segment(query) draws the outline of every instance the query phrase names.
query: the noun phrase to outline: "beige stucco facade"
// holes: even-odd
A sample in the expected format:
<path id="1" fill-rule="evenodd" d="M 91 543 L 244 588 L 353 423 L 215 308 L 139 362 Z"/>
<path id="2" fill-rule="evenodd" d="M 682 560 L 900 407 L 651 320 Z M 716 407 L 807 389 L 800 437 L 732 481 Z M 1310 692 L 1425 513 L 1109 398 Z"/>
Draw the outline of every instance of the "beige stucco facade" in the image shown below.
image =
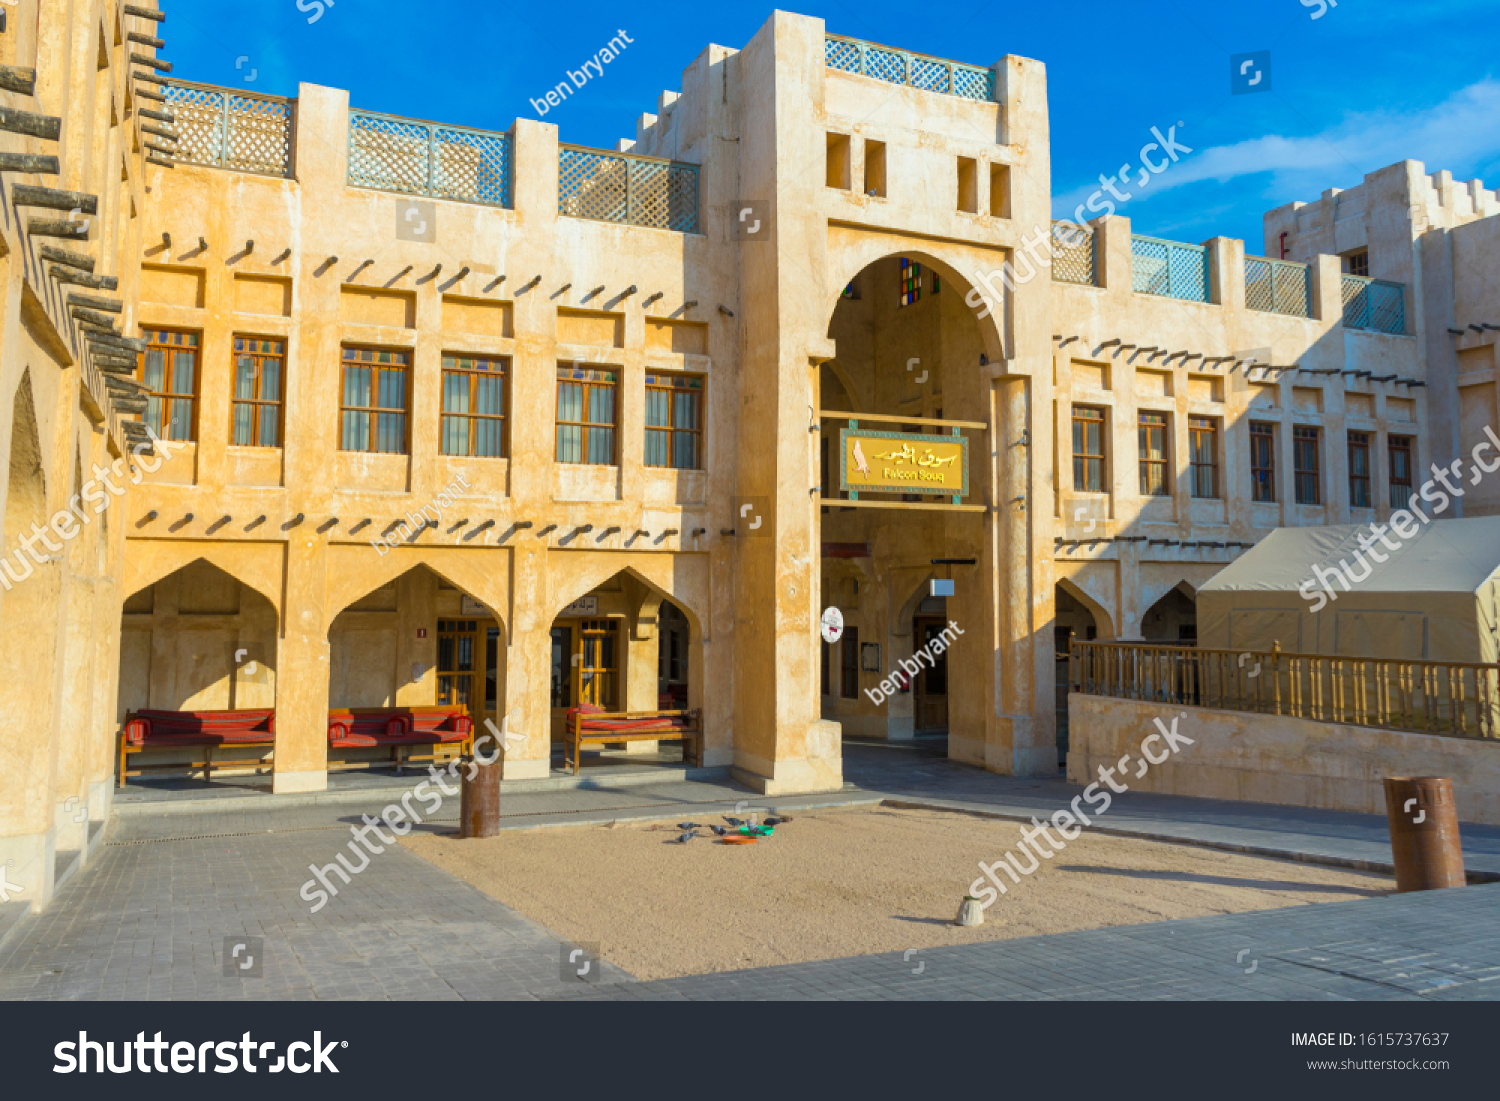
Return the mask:
<path id="1" fill-rule="evenodd" d="M 669 698 L 703 710 L 705 760 L 767 795 L 838 788 L 844 736 L 898 739 L 945 729 L 951 756 L 1008 775 L 1055 774 L 1059 761 L 1058 629 L 1097 638 L 1190 638 L 1194 590 L 1271 528 L 1388 515 L 1387 464 L 1373 466 L 1368 510 L 1351 503 L 1345 434 L 1362 431 L 1379 459 L 1393 437 L 1415 440 L 1418 467 L 1449 454 L 1429 425 L 1449 425 L 1491 334 L 1461 336 L 1447 375 L 1428 377 L 1442 311 L 1495 303 L 1493 279 L 1424 299 L 1433 266 L 1480 252 L 1495 221 L 1454 220 L 1451 246 L 1399 234 L 1380 213 L 1407 196 L 1370 192 L 1372 272 L 1407 283 L 1406 332 L 1391 334 L 1344 326 L 1338 242 L 1299 236 L 1286 256 L 1311 262 L 1307 318 L 1247 307 L 1243 241 L 1207 241 L 1204 302 L 1136 292 L 1130 221 L 1115 215 L 1092 223 L 1096 262 L 1087 282 L 1000 274 L 1052 229 L 1047 77 L 1042 62 L 1006 56 L 993 65 L 991 99 L 929 91 L 830 67 L 823 21 L 776 11 L 742 49 L 707 46 L 617 152 L 696 166 L 696 216 L 679 229 L 579 217 L 559 196 L 560 164 L 573 163 L 553 124 L 519 118 L 507 134 L 504 200 L 467 201 L 351 183 L 351 106 L 346 92 L 307 84 L 275 108 L 294 121 L 285 172 L 145 162 L 112 2 L 70 19 L 47 13 L 35 51 L 41 107 L 64 116 L 64 186 L 100 194 L 101 218 L 86 249 L 102 273 L 119 275 L 120 333 L 191 336 L 197 359 L 184 438 L 47 573 L 0 595 L 11 699 L 4 756 L 25 766 L 0 771 L 0 852 L 21 854 L 38 902 L 50 893 L 50 852 L 79 848 L 66 800 L 107 810 L 119 725 L 130 710 L 275 708 L 274 791 L 318 791 L 327 784 L 329 708 L 430 705 L 444 694 L 447 637 L 473 638 L 469 712 L 506 728 L 505 778 L 545 777 L 587 630 L 613 639 L 611 705 L 647 711 Z M 68 499 L 76 465 L 124 452 L 101 386 L 67 356 L 80 343 L 13 218 L 5 227 L 4 431 L 12 442 L 5 530 Z M 969 443 L 969 490 L 962 498 L 840 497 L 839 429 L 863 416 L 860 428 L 962 435 Z M 362 349 L 404 358 L 398 445 L 379 452 L 348 445 L 346 354 Z M 500 363 L 505 391 L 502 454 L 451 453 L 446 360 Z M 588 463 L 561 460 L 558 367 L 614 374 L 609 454 Z M 254 446 L 235 442 L 237 339 L 279 348 L 278 429 Z M 648 377 L 691 378 L 702 398 L 692 461 L 654 466 Z M 1142 496 L 1136 434 L 1143 412 L 1166 418 L 1168 492 Z M 949 624 L 943 676 L 888 696 L 872 690 Z M 1084 406 L 1103 424 L 1098 485 L 1074 484 L 1073 419 Z M 1318 504 L 1295 504 L 1293 430 L 1319 429 Z M 1275 500 L 1252 499 L 1250 423 L 1273 430 Z M 1191 420 L 1212 421 L 1213 494 L 1193 495 Z M 820 615 L 840 607 L 849 633 L 832 647 L 819 640 Z M 1410 163 L 1369 177 L 1385 190 L 1392 172 L 1417 189 L 1428 179 Z M 35 638 L 55 651 L 41 678 Z"/>

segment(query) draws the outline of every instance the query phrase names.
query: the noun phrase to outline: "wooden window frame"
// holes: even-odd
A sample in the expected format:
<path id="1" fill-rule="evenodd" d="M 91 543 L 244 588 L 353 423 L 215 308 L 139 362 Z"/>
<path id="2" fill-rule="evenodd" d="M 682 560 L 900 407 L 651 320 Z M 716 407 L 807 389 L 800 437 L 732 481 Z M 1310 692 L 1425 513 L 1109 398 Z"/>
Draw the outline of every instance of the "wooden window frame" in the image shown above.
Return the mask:
<path id="1" fill-rule="evenodd" d="M 441 454 L 456 458 L 508 459 L 511 397 L 511 358 L 506 356 L 465 353 L 443 353 L 442 358 L 442 373 L 439 418 L 439 450 Z M 481 380 L 499 378 L 501 393 L 500 414 L 476 413 L 478 392 Z M 499 422 L 499 455 L 477 454 L 475 448 L 478 425 L 488 422 Z M 446 407 L 449 398 L 448 383 L 450 377 L 467 379 L 468 412 L 449 411 Z M 466 451 L 460 452 L 447 450 L 448 439 L 447 424 L 449 420 L 463 420 L 466 427 L 465 441 Z M 493 370 L 461 365 L 465 363 L 492 363 L 498 366 Z"/>
<path id="2" fill-rule="evenodd" d="M 410 455 L 412 408 L 412 350 L 368 345 L 341 344 L 339 383 L 339 450 L 360 454 L 393 454 Z M 349 406 L 345 404 L 348 371 L 351 367 L 371 369 L 370 399 L 377 400 L 380 389 L 377 372 L 382 371 L 400 372 L 403 376 L 402 393 L 403 404 L 401 408 L 381 406 Z M 378 416 L 400 413 L 402 417 L 402 443 L 400 451 L 381 451 L 376 445 L 379 435 Z M 349 447 L 345 438 L 346 413 L 368 416 L 369 441 L 371 446 L 364 448 Z M 348 358 L 348 352 L 380 354 L 403 357 L 399 363 Z"/>
<path id="3" fill-rule="evenodd" d="M 1171 461 L 1171 414 L 1152 410 L 1138 411 L 1137 419 L 1138 429 L 1138 466 L 1140 481 L 1140 497 L 1171 497 L 1173 492 Z M 1147 458 L 1144 452 L 1145 442 L 1148 433 L 1159 429 L 1162 439 L 1161 458 Z M 1161 492 L 1148 491 L 1151 472 L 1160 473 Z M 1154 421 L 1147 418 L 1159 418 Z"/>
<path id="4" fill-rule="evenodd" d="M 1374 433 L 1362 430 L 1346 431 L 1346 451 L 1347 457 L 1351 508 L 1373 508 L 1373 482 L 1371 464 L 1372 438 Z M 1355 456 L 1357 451 L 1362 451 L 1364 474 L 1356 474 Z M 1363 503 L 1358 502 L 1357 498 L 1361 489 L 1363 493 Z"/>
<path id="5" fill-rule="evenodd" d="M 1219 499 L 1219 465 L 1218 460 L 1221 423 L 1218 418 L 1189 414 L 1189 448 L 1191 488 L 1194 499 Z M 1209 461 L 1199 460 L 1201 438 L 1204 434 L 1208 436 Z M 1203 477 L 1206 472 L 1209 483 L 1209 493 L 1203 493 Z"/>
<path id="6" fill-rule="evenodd" d="M 1108 467 L 1107 457 L 1108 447 L 1107 433 L 1108 418 L 1104 407 L 1081 405 L 1073 405 L 1071 410 L 1073 475 L 1074 482 L 1073 489 L 1077 492 L 1102 493 L 1107 491 Z M 1085 426 L 1082 437 L 1087 448 L 1087 425 L 1098 427 L 1099 449 L 1097 453 L 1079 450 L 1080 426 Z M 1098 470 L 1098 484 L 1096 488 L 1089 488 L 1087 475 L 1090 463 L 1096 463 Z M 1080 484 L 1080 471 L 1084 474 L 1084 484 Z"/>
<path id="7" fill-rule="evenodd" d="M 621 369 L 613 366 L 597 366 L 592 364 L 570 363 L 558 365 L 556 375 L 554 461 L 571 465 L 619 466 L 620 404 Z M 611 392 L 611 421 L 607 423 L 589 421 L 563 421 L 562 416 L 562 390 L 563 386 L 577 386 L 583 391 L 579 409 L 585 417 L 589 416 L 592 390 L 608 388 Z M 608 429 L 610 436 L 610 460 L 605 463 L 591 462 L 589 455 L 589 430 Z M 564 428 L 576 428 L 580 431 L 578 459 L 565 459 L 561 453 Z M 593 376 L 609 375 L 608 379 Z"/>
<path id="8" fill-rule="evenodd" d="M 1408 509 L 1413 492 L 1413 475 L 1415 464 L 1415 437 L 1406 435 L 1391 435 L 1387 441 L 1387 452 L 1389 476 L 1389 493 L 1391 508 L 1396 509 Z M 1404 481 L 1398 481 L 1397 477 L 1396 458 L 1397 454 L 1404 454 L 1406 461 L 1406 476 Z"/>
<path id="9" fill-rule="evenodd" d="M 288 341 L 285 337 L 234 334 L 233 341 L 230 423 L 229 435 L 230 447 L 278 448 L 283 446 L 285 427 L 285 403 L 287 358 L 286 349 Z M 242 356 L 254 359 L 253 398 L 238 397 L 239 367 Z M 262 397 L 264 378 L 262 361 L 275 360 L 279 363 L 278 382 L 278 395 L 274 400 Z M 276 408 L 277 429 L 274 443 L 260 443 L 262 410 L 265 406 Z M 236 439 L 238 426 L 237 412 L 240 407 L 249 407 L 251 412 L 250 431 L 251 443 L 241 443 Z M 278 351 L 247 350 L 242 347 L 242 342 L 279 345 Z"/>
<path id="10" fill-rule="evenodd" d="M 648 369 L 645 375 L 646 411 L 644 465 L 654 469 L 705 470 L 704 435 L 707 383 L 706 376 L 683 372 L 671 372 Z M 696 400 L 696 428 L 682 428 L 677 426 L 677 404 L 674 396 L 679 393 L 692 394 Z M 653 425 L 649 422 L 652 391 L 667 394 L 668 425 Z M 650 443 L 652 433 L 666 433 L 669 463 L 664 464 L 650 462 Z M 689 466 L 677 466 L 676 460 L 678 436 L 691 437 L 695 462 Z M 681 380 L 689 383 L 696 382 L 696 386 L 663 385 L 656 379 Z"/>
<path id="11" fill-rule="evenodd" d="M 1275 425 L 1271 422 L 1250 422 L 1250 465 L 1252 480 L 1252 501 L 1260 503 L 1276 503 L 1276 472 Z M 1259 440 L 1264 440 L 1266 465 L 1259 465 L 1256 445 Z"/>
<path id="12" fill-rule="evenodd" d="M 141 331 L 148 348 L 139 357 L 136 379 L 144 387 L 149 407 L 141 416 L 141 422 L 150 425 L 151 404 L 178 401 L 188 401 L 190 412 L 188 434 L 184 441 L 165 431 L 172 424 L 170 417 L 162 418 L 159 408 L 157 435 L 160 439 L 178 442 L 197 442 L 199 431 L 200 394 L 203 363 L 203 336 L 201 331 L 181 328 L 142 326 Z M 173 355 L 190 350 L 193 356 L 193 373 L 192 390 L 185 392 L 169 390 L 156 391 L 149 388 L 146 381 L 146 358 L 154 351 L 161 351 L 164 357 L 163 382 L 170 382 Z M 163 336 L 191 337 L 193 343 L 176 343 L 158 339 Z"/>
<path id="13" fill-rule="evenodd" d="M 1321 478 L 1320 465 L 1321 429 L 1317 426 L 1293 425 L 1294 477 L 1294 502 L 1299 505 L 1321 506 Z M 1305 480 L 1311 478 L 1312 500 L 1305 500 L 1303 490 Z M 1311 454 L 1313 464 L 1309 467 L 1301 464 L 1304 450 Z M 1308 444 L 1310 448 L 1303 448 L 1301 444 Z"/>

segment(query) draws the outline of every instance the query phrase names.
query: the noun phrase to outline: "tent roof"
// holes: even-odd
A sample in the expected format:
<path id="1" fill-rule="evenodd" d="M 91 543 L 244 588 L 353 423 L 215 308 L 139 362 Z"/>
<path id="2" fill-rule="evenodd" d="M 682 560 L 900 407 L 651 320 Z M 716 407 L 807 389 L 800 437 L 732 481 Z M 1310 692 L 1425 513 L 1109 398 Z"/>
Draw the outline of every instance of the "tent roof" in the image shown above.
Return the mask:
<path id="1" fill-rule="evenodd" d="M 1500 568 L 1500 516 L 1444 520 L 1420 525 L 1415 537 L 1405 540 L 1384 526 L 1387 538 L 1400 549 L 1393 551 L 1372 534 L 1370 524 L 1277 529 L 1200 588 L 1200 593 L 1218 591 L 1293 591 L 1313 577 L 1314 565 L 1335 569 L 1342 559 L 1360 573 L 1366 568 L 1354 556 L 1362 550 L 1357 538 L 1363 533 L 1374 545 L 1374 552 L 1363 556 L 1373 573 L 1355 587 L 1364 592 L 1429 592 L 1476 593 Z M 1374 554 L 1384 555 L 1388 561 L 1377 562 Z"/>

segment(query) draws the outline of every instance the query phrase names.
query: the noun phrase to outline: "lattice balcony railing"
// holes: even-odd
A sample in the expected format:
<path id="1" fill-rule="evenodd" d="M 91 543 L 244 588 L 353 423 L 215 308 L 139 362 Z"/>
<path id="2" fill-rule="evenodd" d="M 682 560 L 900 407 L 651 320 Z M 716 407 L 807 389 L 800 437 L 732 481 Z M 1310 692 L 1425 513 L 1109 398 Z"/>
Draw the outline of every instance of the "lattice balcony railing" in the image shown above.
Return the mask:
<path id="1" fill-rule="evenodd" d="M 1054 280 L 1093 286 L 1097 286 L 1097 237 L 1093 229 L 1066 222 L 1054 222 L 1052 228 L 1052 256 L 1051 275 Z"/>
<path id="2" fill-rule="evenodd" d="M 350 111 L 348 183 L 353 186 L 505 207 L 511 207 L 511 140 L 509 134 L 463 128 L 368 112 Z"/>
<path id="3" fill-rule="evenodd" d="M 174 159 L 183 163 L 206 165 L 237 171 L 285 177 L 292 175 L 293 128 L 295 121 L 295 99 L 267 96 L 189 82 L 173 81 L 162 87 L 169 113 L 175 116 L 175 127 L 180 135 Z"/>
<path id="4" fill-rule="evenodd" d="M 1135 292 L 1167 296 L 1190 301 L 1209 302 L 1208 254 L 1206 247 L 1135 235 L 1132 239 L 1132 285 Z"/>
<path id="5" fill-rule="evenodd" d="M 568 216 L 693 233 L 699 232 L 699 169 L 696 165 L 597 150 L 579 146 L 559 145 L 559 213 Z"/>
<path id="6" fill-rule="evenodd" d="M 894 49 L 840 36 L 827 35 L 825 39 L 825 59 L 828 67 L 885 81 L 979 101 L 993 101 L 995 97 L 995 75 L 993 70 Z"/>
<path id="7" fill-rule="evenodd" d="M 1342 278 L 1343 321 L 1346 328 L 1377 331 L 1398 335 L 1406 335 L 1405 301 L 1404 284 L 1345 274 Z"/>
<path id="8" fill-rule="evenodd" d="M 1311 317 L 1311 270 L 1308 265 L 1266 258 L 1246 256 L 1244 262 L 1245 295 L 1247 308 L 1305 318 Z"/>

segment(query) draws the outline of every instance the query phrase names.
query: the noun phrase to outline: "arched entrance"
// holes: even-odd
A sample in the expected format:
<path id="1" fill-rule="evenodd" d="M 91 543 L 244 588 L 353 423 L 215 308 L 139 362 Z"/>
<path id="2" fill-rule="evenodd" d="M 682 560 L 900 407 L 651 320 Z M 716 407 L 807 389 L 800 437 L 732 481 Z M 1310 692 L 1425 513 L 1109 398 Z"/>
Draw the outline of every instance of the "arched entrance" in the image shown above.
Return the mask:
<path id="1" fill-rule="evenodd" d="M 554 754 L 562 754 L 569 714 L 578 709 L 611 716 L 622 735 L 619 741 L 585 743 L 580 749 L 580 768 L 681 767 L 686 759 L 684 744 L 669 735 L 652 738 L 652 718 L 688 711 L 703 712 L 703 645 L 696 615 L 633 570 L 623 568 L 559 608 L 550 627 L 549 713 Z"/>
<path id="2" fill-rule="evenodd" d="M 495 612 L 467 590 L 427 564 L 416 564 L 342 607 L 328 629 L 329 661 L 328 703 L 330 714 L 360 716 L 415 710 L 437 714 L 448 712 L 466 716 L 476 732 L 484 730 L 486 719 L 501 727 L 506 674 L 504 625 Z M 352 745 L 340 746 L 330 765 L 373 767 L 393 758 L 387 747 Z M 457 743 L 436 743 L 430 753 L 435 760 L 445 760 L 461 750 Z"/>
<path id="3" fill-rule="evenodd" d="M 818 368 L 821 570 L 820 608 L 837 607 L 844 618 L 843 637 L 834 644 L 819 642 L 821 717 L 840 723 L 845 741 L 904 741 L 918 736 L 961 739 L 968 749 L 951 755 L 984 760 L 988 718 L 993 712 L 995 605 L 983 580 L 986 543 L 983 518 L 988 450 L 987 390 L 982 365 L 997 352 L 994 322 L 982 322 L 964 300 L 968 286 L 950 266 L 928 253 L 915 251 L 875 257 L 851 278 L 834 306 L 828 332 L 837 354 Z"/>
<path id="4" fill-rule="evenodd" d="M 1146 611 L 1142 618 L 1140 635 L 1145 641 L 1177 644 L 1195 644 L 1197 639 L 1196 618 L 1196 602 L 1188 584 L 1184 581 L 1167 592 Z"/>
<path id="5" fill-rule="evenodd" d="M 268 596 L 217 565 L 198 557 L 128 594 L 122 605 L 117 701 L 119 723 L 140 712 L 270 714 L 275 708 L 278 680 L 278 613 Z M 132 774 L 161 774 L 170 778 L 211 774 L 232 775 L 270 771 L 272 733 L 269 723 L 264 723 L 260 744 L 204 746 L 146 745 L 126 756 L 122 766 Z"/>

